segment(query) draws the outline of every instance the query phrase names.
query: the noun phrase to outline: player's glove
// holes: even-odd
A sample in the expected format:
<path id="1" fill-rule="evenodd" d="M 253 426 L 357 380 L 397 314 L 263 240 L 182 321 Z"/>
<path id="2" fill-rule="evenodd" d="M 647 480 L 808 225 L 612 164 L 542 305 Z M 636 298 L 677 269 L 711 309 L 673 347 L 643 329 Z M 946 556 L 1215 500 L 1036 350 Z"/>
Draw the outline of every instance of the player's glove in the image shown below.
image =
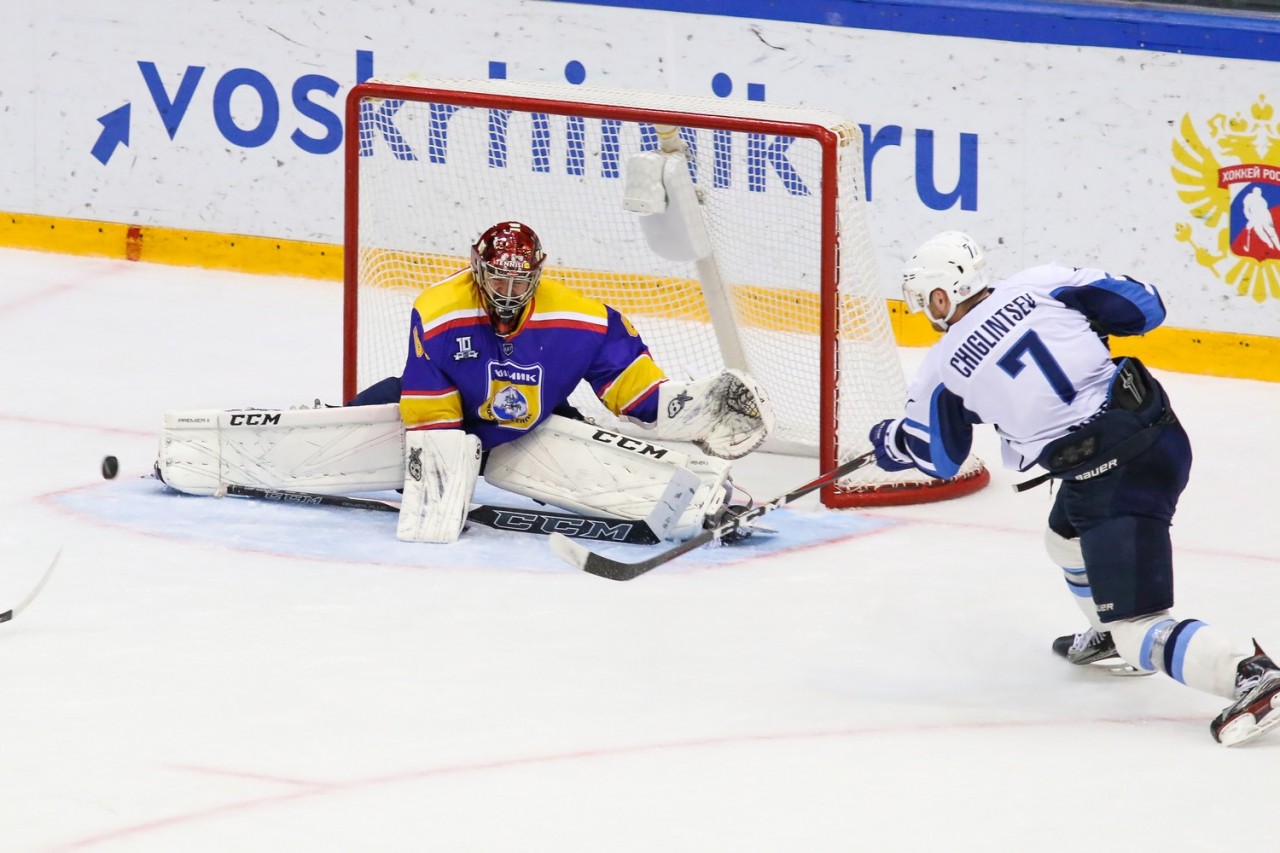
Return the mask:
<path id="1" fill-rule="evenodd" d="M 869 438 L 873 446 L 877 466 L 888 472 L 902 471 L 916 466 L 901 444 L 901 430 L 902 420 L 886 419 L 874 425 L 869 432 Z"/>

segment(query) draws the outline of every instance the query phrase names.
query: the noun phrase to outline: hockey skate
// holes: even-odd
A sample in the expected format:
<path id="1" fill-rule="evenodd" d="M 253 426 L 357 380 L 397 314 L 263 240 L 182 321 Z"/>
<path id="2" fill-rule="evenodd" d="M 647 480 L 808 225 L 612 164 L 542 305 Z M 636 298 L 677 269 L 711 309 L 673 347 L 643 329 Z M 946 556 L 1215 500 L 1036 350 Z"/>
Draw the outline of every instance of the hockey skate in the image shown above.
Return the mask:
<path id="1" fill-rule="evenodd" d="M 1093 665 L 1115 675 L 1137 676 L 1153 674 L 1121 661 L 1111 633 L 1090 628 L 1081 634 L 1059 636 L 1052 644 L 1053 652 L 1076 666 Z M 1115 663 L 1106 663 L 1114 659 Z"/>
<path id="2" fill-rule="evenodd" d="M 756 533 L 762 531 L 749 522 L 745 522 L 719 535 L 714 539 L 712 544 L 716 546 L 733 544 L 744 541 Z M 738 516 L 749 507 L 737 505 L 725 505 L 721 509 L 704 519 L 704 529 L 712 530 Z"/>
<path id="3" fill-rule="evenodd" d="M 716 512 L 706 518 L 703 525 L 705 530 L 712 530 L 750 510 L 755 503 L 749 497 L 743 502 L 730 504 L 729 499 L 735 496 L 731 486 L 725 504 Z M 717 536 L 712 544 L 716 546 L 734 544 L 741 542 L 755 535 L 775 535 L 775 530 L 747 521 Z"/>
<path id="4" fill-rule="evenodd" d="M 1255 640 L 1255 653 L 1238 664 L 1235 685 L 1236 701 L 1220 713 L 1210 724 L 1211 733 L 1217 741 L 1227 746 L 1236 746 L 1252 740 L 1280 723 L 1280 669 L 1261 649 Z"/>

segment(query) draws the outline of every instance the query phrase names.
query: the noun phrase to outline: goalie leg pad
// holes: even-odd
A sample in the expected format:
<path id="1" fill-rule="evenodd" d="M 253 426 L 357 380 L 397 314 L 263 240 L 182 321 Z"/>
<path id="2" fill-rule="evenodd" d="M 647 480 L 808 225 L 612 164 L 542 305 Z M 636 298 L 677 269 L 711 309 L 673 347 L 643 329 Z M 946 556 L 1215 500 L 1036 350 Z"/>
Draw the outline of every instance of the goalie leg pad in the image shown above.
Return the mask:
<path id="1" fill-rule="evenodd" d="M 480 470 L 481 446 L 479 439 L 460 430 L 413 430 L 406 433 L 405 444 L 403 494 L 397 528 L 397 538 L 402 541 L 445 544 L 456 541 L 461 534 Z"/>
<path id="2" fill-rule="evenodd" d="M 706 453 L 722 458 L 735 459 L 745 455 L 760 446 L 773 430 L 775 420 L 771 402 L 761 385 L 750 376 L 737 370 L 724 370 L 720 374 L 689 383 L 666 381 L 659 386 L 658 417 L 654 425 L 655 433 L 660 439 L 691 441 Z"/>
<path id="3" fill-rule="evenodd" d="M 329 494 L 398 489 L 403 481 L 403 430 L 398 404 L 357 407 L 286 410 L 191 410 L 165 413 L 155 471 L 172 488 L 189 494 L 212 495 L 222 483 Z"/>
<path id="4" fill-rule="evenodd" d="M 490 450 L 485 469 L 485 481 L 495 486 L 572 512 L 630 520 L 646 519 L 661 498 L 676 469 L 689 468 L 702 482 L 676 525 L 671 538 L 684 539 L 701 531 L 704 518 L 720 509 L 725 497 L 730 464 L 718 459 L 694 458 L 677 450 L 559 416 L 553 416 L 527 435 Z"/>

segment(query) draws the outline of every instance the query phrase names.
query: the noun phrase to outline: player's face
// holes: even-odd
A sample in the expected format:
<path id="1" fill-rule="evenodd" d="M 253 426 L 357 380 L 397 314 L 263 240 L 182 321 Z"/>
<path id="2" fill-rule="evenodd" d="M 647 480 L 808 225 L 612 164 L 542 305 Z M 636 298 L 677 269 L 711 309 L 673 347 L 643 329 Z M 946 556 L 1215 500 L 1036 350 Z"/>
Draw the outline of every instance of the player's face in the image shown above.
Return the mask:
<path id="1" fill-rule="evenodd" d="M 490 273 L 487 282 L 492 292 L 497 296 L 504 299 L 521 299 L 529 291 L 533 283 L 528 275 L 507 275 Z"/>
<path id="2" fill-rule="evenodd" d="M 510 319 L 515 317 L 531 299 L 540 277 L 540 271 L 527 272 L 508 271 L 490 268 L 484 271 L 482 288 L 491 309 L 497 316 Z"/>

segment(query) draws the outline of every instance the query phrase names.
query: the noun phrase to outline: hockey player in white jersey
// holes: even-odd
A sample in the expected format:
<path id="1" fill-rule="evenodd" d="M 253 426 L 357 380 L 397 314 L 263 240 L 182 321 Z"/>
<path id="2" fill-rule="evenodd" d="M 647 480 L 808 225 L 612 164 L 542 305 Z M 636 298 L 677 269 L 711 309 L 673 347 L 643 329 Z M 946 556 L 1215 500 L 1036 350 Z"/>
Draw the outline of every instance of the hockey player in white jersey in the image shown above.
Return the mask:
<path id="1" fill-rule="evenodd" d="M 939 478 L 953 477 L 969 451 L 974 423 L 991 423 L 1000 435 L 1004 465 L 1023 472 L 1038 464 L 1048 472 L 1021 485 L 1020 490 L 1051 478 L 1059 481 L 1045 536 L 1048 550 L 1090 625 L 1083 633 L 1056 639 L 1053 650 L 1076 665 L 1121 657 L 1143 673 L 1160 671 L 1183 684 L 1233 700 L 1209 725 L 1215 739 L 1231 747 L 1250 740 L 1280 723 L 1280 670 L 1256 643 L 1245 647 L 1197 619 L 1179 619 L 1170 612 L 1174 602 L 1170 523 L 1190 472 L 1192 453 L 1187 435 L 1171 409 L 1162 387 L 1135 358 L 1111 359 L 1106 336 L 1143 335 L 1163 322 L 1166 310 L 1154 286 L 1096 269 L 1044 265 L 990 283 L 983 251 L 970 236 L 953 230 L 926 240 L 903 267 L 903 291 L 909 312 L 923 312 L 945 336 L 930 349 L 910 386 L 904 416 L 874 425 L 870 435 L 880 467 L 891 471 L 914 467 Z"/>

